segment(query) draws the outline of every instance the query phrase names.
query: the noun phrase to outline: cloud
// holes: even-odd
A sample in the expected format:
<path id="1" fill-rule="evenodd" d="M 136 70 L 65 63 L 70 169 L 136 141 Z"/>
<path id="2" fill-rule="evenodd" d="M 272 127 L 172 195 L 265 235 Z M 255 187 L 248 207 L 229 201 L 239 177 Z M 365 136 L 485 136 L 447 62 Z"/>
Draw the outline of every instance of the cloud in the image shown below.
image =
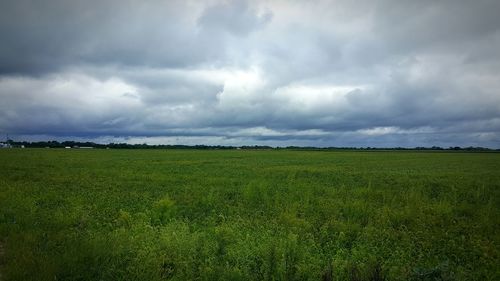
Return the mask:
<path id="1" fill-rule="evenodd" d="M 270 11 L 266 11 L 260 14 L 254 9 L 245 1 L 239 0 L 219 3 L 212 6 L 206 7 L 205 9 L 197 21 L 199 27 L 206 30 L 225 32 L 238 36 L 244 36 L 255 30 L 263 27 L 272 20 L 272 14 Z"/>
<path id="2" fill-rule="evenodd" d="M 158 141 L 245 144 L 348 146 L 478 145 L 500 147 L 500 46 L 500 21 L 495 13 L 500 7 L 497 1 L 361 1 L 245 1 L 241 0 L 185 1 L 43 1 L 18 0 L 0 2 L 0 131 L 25 137 L 46 136 Z"/>

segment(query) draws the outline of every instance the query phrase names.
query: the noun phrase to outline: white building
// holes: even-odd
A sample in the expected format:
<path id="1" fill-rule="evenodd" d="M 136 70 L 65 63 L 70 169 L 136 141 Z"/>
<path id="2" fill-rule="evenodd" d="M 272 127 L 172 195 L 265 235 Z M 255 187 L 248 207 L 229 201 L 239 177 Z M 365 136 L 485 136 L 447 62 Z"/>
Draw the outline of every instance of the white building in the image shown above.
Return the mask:
<path id="1" fill-rule="evenodd" d="M 10 144 L 6 143 L 4 143 L 0 142 L 0 148 L 11 148 L 12 146 Z"/>

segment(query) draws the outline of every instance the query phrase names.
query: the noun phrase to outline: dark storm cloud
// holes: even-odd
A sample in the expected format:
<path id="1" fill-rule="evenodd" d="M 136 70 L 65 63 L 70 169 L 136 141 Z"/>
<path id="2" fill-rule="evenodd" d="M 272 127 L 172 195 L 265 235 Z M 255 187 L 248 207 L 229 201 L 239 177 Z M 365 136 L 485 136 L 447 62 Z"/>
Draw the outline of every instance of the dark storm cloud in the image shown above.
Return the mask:
<path id="1" fill-rule="evenodd" d="M 390 1 L 386 4 L 376 5 L 376 21 L 374 31 L 384 37 L 393 39 L 394 48 L 390 51 L 396 51 L 400 48 L 407 49 L 438 49 L 445 52 L 450 51 L 450 44 L 458 44 L 458 47 L 469 46 L 476 41 L 498 31 L 499 23 L 496 10 L 499 6 L 498 1 L 493 0 L 479 1 L 474 2 L 470 1 L 406 1 Z"/>
<path id="2" fill-rule="evenodd" d="M 133 137 L 134 141 L 143 141 L 140 136 L 149 137 L 151 141 L 244 144 L 257 143 L 279 145 L 366 145 L 379 146 L 450 145 L 479 145 L 500 147 L 500 25 L 497 12 L 500 8 L 498 1 L 279 1 L 120 1 L 36 1 L 0 1 L 0 131 L 16 135 L 104 138 Z"/>
<path id="3" fill-rule="evenodd" d="M 88 63 L 99 65 L 108 64 L 131 65 L 147 65 L 167 67 L 179 67 L 200 63 L 217 56 L 217 50 L 211 49 L 196 32 L 196 26 L 189 17 L 189 7 L 181 1 L 155 1 L 149 2 L 108 0 L 104 1 L 62 1 L 58 0 L 40 1 L 22 0 L 18 1 L 3 1 L 0 5 L 2 16 L 0 22 L 3 45 L 0 50 L 1 73 L 37 73 L 51 71 L 56 71 L 69 65 Z"/>

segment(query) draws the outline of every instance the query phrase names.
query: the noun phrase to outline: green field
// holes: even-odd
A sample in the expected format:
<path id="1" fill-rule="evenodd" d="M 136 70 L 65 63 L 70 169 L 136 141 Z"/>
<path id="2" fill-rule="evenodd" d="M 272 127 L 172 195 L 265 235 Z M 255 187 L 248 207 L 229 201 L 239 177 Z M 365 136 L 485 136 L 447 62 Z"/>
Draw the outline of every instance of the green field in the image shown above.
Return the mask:
<path id="1" fill-rule="evenodd" d="M 0 207 L 1 279 L 6 280 L 500 280 L 500 153 L 312 151 L 266 150 L 257 151 L 243 150 L 116 150 L 2 149 L 0 153 Z"/>

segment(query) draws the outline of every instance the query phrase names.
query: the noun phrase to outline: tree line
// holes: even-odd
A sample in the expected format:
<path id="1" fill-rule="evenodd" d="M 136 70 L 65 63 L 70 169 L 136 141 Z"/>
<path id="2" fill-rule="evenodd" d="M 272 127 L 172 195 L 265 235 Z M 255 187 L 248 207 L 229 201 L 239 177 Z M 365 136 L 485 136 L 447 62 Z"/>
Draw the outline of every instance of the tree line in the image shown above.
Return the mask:
<path id="1" fill-rule="evenodd" d="M 296 146 L 276 147 L 260 145 L 231 146 L 217 145 L 182 145 L 178 144 L 174 145 L 168 145 L 164 144 L 154 145 L 148 144 L 110 143 L 106 144 L 90 142 L 68 141 L 57 141 L 53 140 L 49 141 L 39 141 L 35 142 L 21 141 L 14 141 L 9 139 L 5 143 L 10 145 L 11 147 L 40 148 L 85 148 L 108 149 L 194 149 L 201 150 L 216 149 L 227 150 L 234 149 L 257 150 L 269 150 L 271 149 L 278 150 L 356 150 L 370 151 L 397 150 L 451 151 L 500 151 L 500 149 L 494 149 L 482 147 L 462 147 L 456 146 L 447 148 L 438 146 L 426 147 L 415 147 L 411 148 L 405 147 L 326 147 L 300 146 Z"/>

